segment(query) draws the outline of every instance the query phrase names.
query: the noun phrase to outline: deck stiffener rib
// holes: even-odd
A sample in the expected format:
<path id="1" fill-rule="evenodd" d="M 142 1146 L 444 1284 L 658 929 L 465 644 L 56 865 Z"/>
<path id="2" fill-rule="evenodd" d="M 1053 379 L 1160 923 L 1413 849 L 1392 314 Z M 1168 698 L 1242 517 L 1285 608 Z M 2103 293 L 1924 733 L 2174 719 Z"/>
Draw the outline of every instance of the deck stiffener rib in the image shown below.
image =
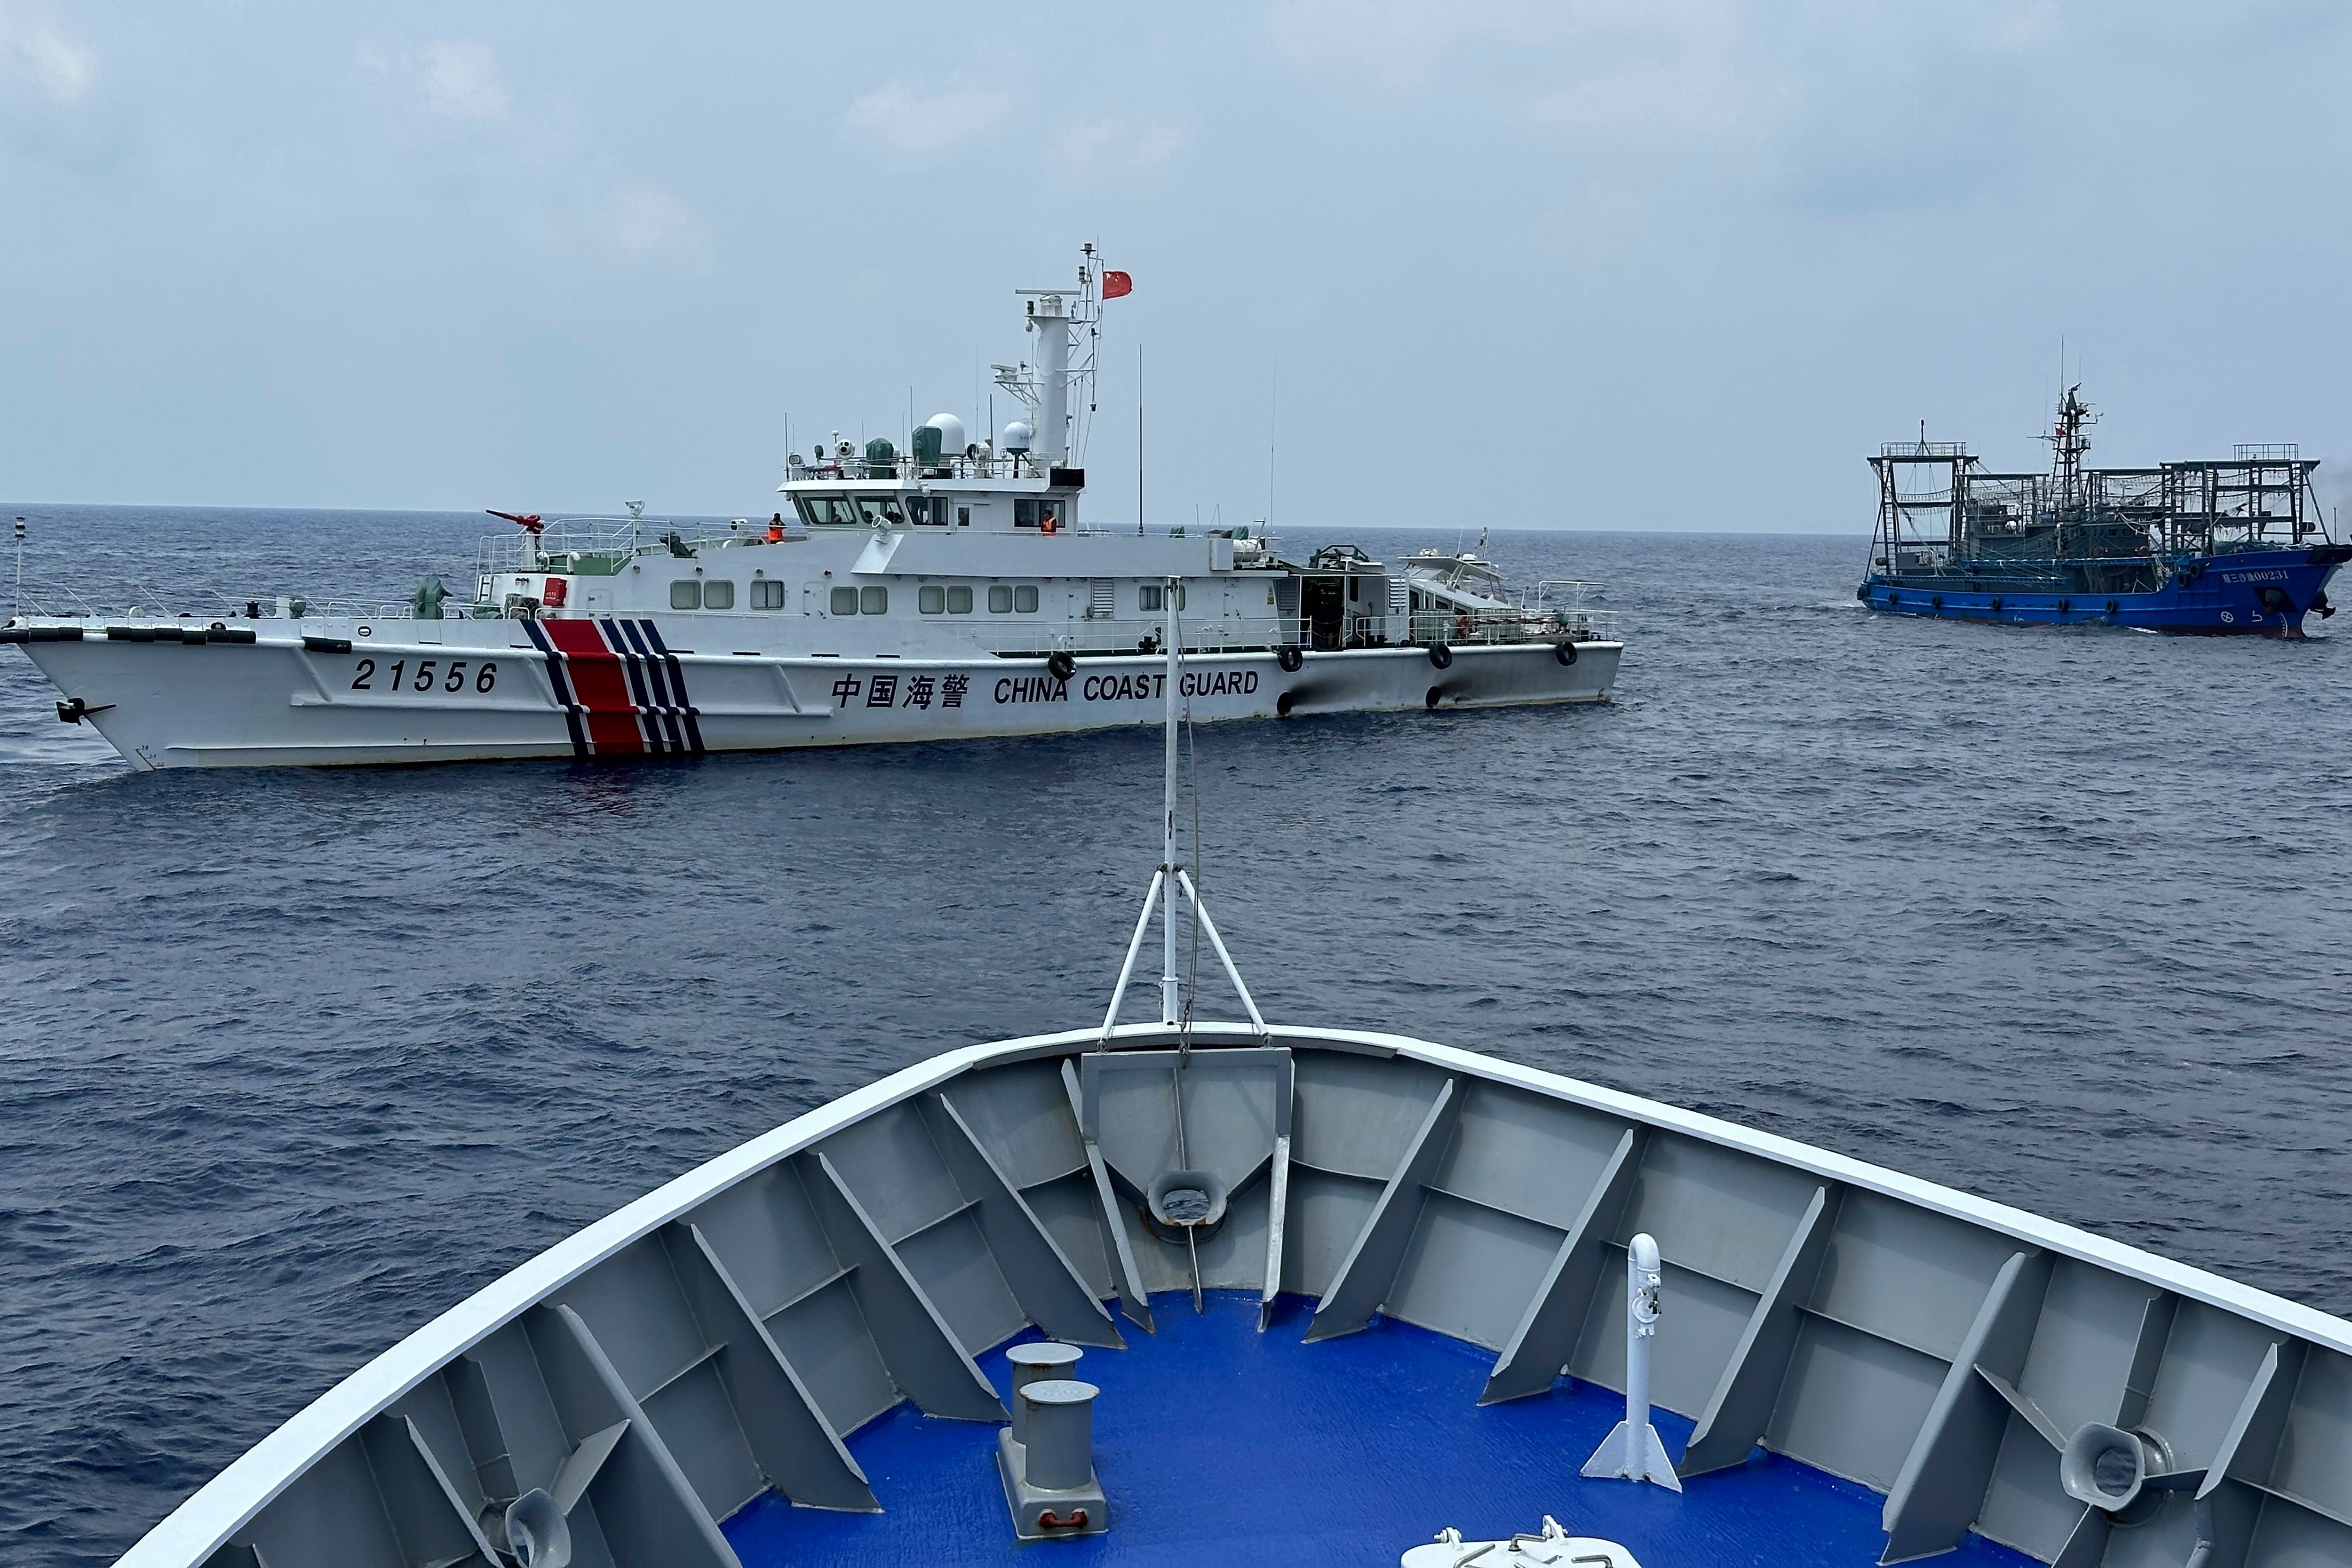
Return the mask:
<path id="1" fill-rule="evenodd" d="M 1603 1264 L 1606 1244 L 1623 1215 L 1646 1142 L 1646 1129 L 1632 1128 L 1622 1133 L 1569 1231 L 1565 1235 L 1481 1394 L 1481 1405 L 1546 1392 L 1575 1350 L 1590 1310 Z"/>
<path id="2" fill-rule="evenodd" d="M 1304 1336 L 1309 1342 L 1362 1330 L 1387 1299 L 1421 1212 L 1424 1184 L 1434 1174 L 1457 1123 L 1462 1096 L 1458 1079 L 1447 1078 L 1322 1298 Z"/>
<path id="3" fill-rule="evenodd" d="M 796 1504 L 850 1511 L 880 1511 L 867 1479 L 699 1226 L 683 1220 L 664 1228 L 663 1238 L 679 1285 L 706 1340 L 722 1347 L 716 1368 L 748 1447 L 769 1482 Z"/>
<path id="4" fill-rule="evenodd" d="M 1115 1285 L 1124 1315 L 1149 1332 L 1157 1332 L 1149 1304 L 1148 1294 L 1140 1284 L 1131 1242 L 1105 1161 L 1085 1124 L 1083 1096 L 1072 1058 L 1065 1057 L 1061 1064 L 1061 1075 L 1080 1134 L 1111 1248 L 1110 1259 L 1115 1274 Z"/>
<path id="5" fill-rule="evenodd" d="M 827 1158 L 817 1150 L 801 1163 L 804 1189 L 836 1258 L 851 1268 L 850 1288 L 892 1382 L 926 1414 L 983 1422 L 1010 1420 L 1002 1402 L 926 1293 Z"/>
<path id="6" fill-rule="evenodd" d="M 431 1504 L 435 1496 L 445 1502 L 464 1535 L 490 1564 L 499 1561 L 478 1522 L 413 1420 L 407 1416 L 388 1414 L 376 1417 L 360 1434 L 361 1449 L 386 1506 L 396 1540 L 419 1558 L 439 1555 L 409 1538 L 409 1532 L 436 1512 Z"/>
<path id="7" fill-rule="evenodd" d="M 1980 1511 L 2011 1412 L 2010 1403 L 1979 1370 L 1982 1367 L 2012 1384 L 2024 1367 L 2054 1263 L 2050 1253 L 2016 1252 L 2001 1266 L 1957 1353 L 1885 1503 L 1881 1518 L 1889 1538 L 1880 1563 L 1889 1564 L 1952 1549 Z"/>
<path id="8" fill-rule="evenodd" d="M 1260 1295 L 1258 1327 L 1263 1333 L 1270 1324 L 1275 1303 L 1281 1288 L 1291 1151 L 1291 1137 L 1286 1119 L 1279 1126 L 1269 1167 L 1269 1200 L 1266 1258 Z"/>
<path id="9" fill-rule="evenodd" d="M 582 1418 L 578 1400 L 593 1396 L 627 1425 L 596 1479 L 607 1479 L 595 1504 L 597 1524 L 624 1563 L 741 1566 L 676 1458 L 583 1319 L 570 1306 L 559 1301 L 542 1309 L 541 1334 L 531 1336 L 551 1394 L 563 1412 L 563 1367 L 557 1359 L 569 1351 L 592 1386 L 570 1388 L 574 1406 L 566 1423 Z M 688 1527 L 682 1533 L 646 1516 L 648 1506 L 675 1513 Z"/>
<path id="10" fill-rule="evenodd" d="M 932 1096 L 944 1123 L 935 1140 L 953 1178 L 967 1194 L 975 1194 L 982 1233 L 1021 1310 L 1041 1330 L 1063 1342 L 1105 1348 L 1126 1348 L 1114 1322 L 1060 1247 L 944 1091 Z"/>
<path id="11" fill-rule="evenodd" d="M 1813 1293 L 1834 1227 L 1841 1188 L 1817 1187 L 1747 1322 L 1677 1467 L 1677 1474 L 1687 1477 L 1741 1464 L 1765 1434 L 1779 1400 L 1801 1326 L 1801 1306 Z"/>
<path id="12" fill-rule="evenodd" d="M 2246 1559 L 2266 1493 L 2273 1496 L 2268 1484 L 2308 1348 L 2303 1342 L 2272 1342 L 2195 1495 L 2197 1533 L 2204 1568 L 2240 1568 Z"/>

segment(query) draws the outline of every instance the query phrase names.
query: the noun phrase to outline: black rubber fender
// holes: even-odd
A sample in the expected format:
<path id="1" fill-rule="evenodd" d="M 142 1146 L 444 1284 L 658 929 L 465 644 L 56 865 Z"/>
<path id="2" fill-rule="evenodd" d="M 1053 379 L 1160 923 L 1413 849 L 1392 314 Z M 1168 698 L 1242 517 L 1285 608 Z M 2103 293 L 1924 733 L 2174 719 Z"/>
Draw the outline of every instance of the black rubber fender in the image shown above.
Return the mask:
<path id="1" fill-rule="evenodd" d="M 1295 703 L 1294 693 L 1286 690 L 1277 696 L 1276 705 L 1277 716 L 1286 718 L 1292 713 Z"/>
<path id="2" fill-rule="evenodd" d="M 1433 667 L 1440 669 L 1450 668 L 1454 658 L 1453 651 L 1447 643 L 1440 641 L 1430 645 L 1427 650 L 1428 658 Z"/>
<path id="3" fill-rule="evenodd" d="M 1056 681 L 1066 682 L 1075 676 L 1076 665 L 1074 658 L 1066 650 L 1056 650 L 1048 656 L 1046 661 L 1046 670 Z"/>
<path id="4" fill-rule="evenodd" d="M 1563 666 L 1572 666 L 1577 660 L 1578 655 L 1576 644 L 1571 640 L 1563 640 L 1555 646 L 1555 656 L 1557 662 Z"/>
<path id="5" fill-rule="evenodd" d="M 2063 598 L 2056 602 L 2056 611 L 2061 616 L 2071 612 L 2071 603 L 2069 599 Z"/>
<path id="6" fill-rule="evenodd" d="M 1278 667 L 1286 673 L 1296 673 L 1303 667 L 1303 652 L 1295 645 L 1284 645 L 1276 651 Z"/>
<path id="7" fill-rule="evenodd" d="M 1931 607 L 1940 614 L 1944 602 L 1941 595 L 1932 595 L 1930 602 Z"/>
<path id="8" fill-rule="evenodd" d="M 2000 614 L 2003 608 L 2003 601 L 2001 597 L 1996 596 L 1990 601 L 1990 610 L 1995 614 Z"/>

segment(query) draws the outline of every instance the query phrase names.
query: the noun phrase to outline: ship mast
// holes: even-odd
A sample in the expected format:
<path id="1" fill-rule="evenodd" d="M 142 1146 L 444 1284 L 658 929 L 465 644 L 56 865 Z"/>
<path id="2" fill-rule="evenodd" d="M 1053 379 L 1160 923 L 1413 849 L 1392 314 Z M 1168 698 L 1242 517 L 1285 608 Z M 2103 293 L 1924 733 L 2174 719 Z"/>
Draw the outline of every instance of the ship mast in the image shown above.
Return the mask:
<path id="1" fill-rule="evenodd" d="M 2082 489 L 2081 458 L 2092 446 L 2085 428 L 2093 420 L 2090 406 L 2081 399 L 2079 383 L 2067 388 L 2062 396 L 2056 423 L 2051 434 L 2042 437 L 2053 445 L 2055 500 L 2061 514 L 2079 511 L 2085 502 Z"/>

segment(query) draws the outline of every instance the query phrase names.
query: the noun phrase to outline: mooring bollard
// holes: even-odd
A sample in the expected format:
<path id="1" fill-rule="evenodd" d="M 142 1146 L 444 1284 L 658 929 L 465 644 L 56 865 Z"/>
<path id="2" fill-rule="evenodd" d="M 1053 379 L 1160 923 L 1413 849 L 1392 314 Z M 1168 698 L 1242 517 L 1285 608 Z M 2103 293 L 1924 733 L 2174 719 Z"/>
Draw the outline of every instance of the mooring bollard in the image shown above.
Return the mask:
<path id="1" fill-rule="evenodd" d="M 1026 1406 L 1021 1396 L 1023 1389 L 1038 1381 L 1072 1378 L 1083 1351 L 1078 1347 L 1055 1342 L 1042 1342 L 1014 1345 L 1005 1352 L 1012 1370 L 1011 1408 L 1013 1437 L 1017 1441 L 1027 1442 Z"/>
<path id="2" fill-rule="evenodd" d="M 1000 1433 L 998 1446 L 1000 1474 L 1018 1539 L 1028 1541 L 1100 1532 L 1108 1526 L 1108 1504 L 1092 1461 L 1092 1405 L 1100 1390 L 1094 1384 L 1055 1373 L 1077 1360 L 1076 1348 L 1057 1345 L 1019 1347 L 1034 1352 L 1025 1367 L 1016 1361 L 1013 1426 Z M 1043 1352 L 1067 1352 L 1059 1358 Z"/>
<path id="3" fill-rule="evenodd" d="M 1662 1261 L 1655 1239 L 1643 1233 L 1633 1237 L 1628 1249 L 1626 1373 L 1627 1415 L 1583 1467 L 1580 1473 L 1588 1478 L 1646 1480 L 1679 1492 L 1683 1489 L 1650 1419 L 1650 1355 L 1661 1310 Z"/>

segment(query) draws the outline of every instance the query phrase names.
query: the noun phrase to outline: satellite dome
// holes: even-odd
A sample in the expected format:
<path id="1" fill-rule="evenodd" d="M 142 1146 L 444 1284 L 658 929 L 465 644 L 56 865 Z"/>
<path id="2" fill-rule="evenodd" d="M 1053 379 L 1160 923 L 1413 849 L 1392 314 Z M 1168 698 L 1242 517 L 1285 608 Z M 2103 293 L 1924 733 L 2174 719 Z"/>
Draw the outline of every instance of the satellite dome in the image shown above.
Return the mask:
<path id="1" fill-rule="evenodd" d="M 1021 421 L 1013 421 L 1004 426 L 1000 445 L 1007 453 L 1023 454 L 1031 450 L 1034 434 L 1030 426 Z"/>
<path id="2" fill-rule="evenodd" d="M 937 429 L 940 434 L 940 447 L 943 452 L 951 454 L 962 452 L 967 444 L 966 427 L 959 416 L 949 413 L 940 413 L 925 421 L 927 427 Z"/>

